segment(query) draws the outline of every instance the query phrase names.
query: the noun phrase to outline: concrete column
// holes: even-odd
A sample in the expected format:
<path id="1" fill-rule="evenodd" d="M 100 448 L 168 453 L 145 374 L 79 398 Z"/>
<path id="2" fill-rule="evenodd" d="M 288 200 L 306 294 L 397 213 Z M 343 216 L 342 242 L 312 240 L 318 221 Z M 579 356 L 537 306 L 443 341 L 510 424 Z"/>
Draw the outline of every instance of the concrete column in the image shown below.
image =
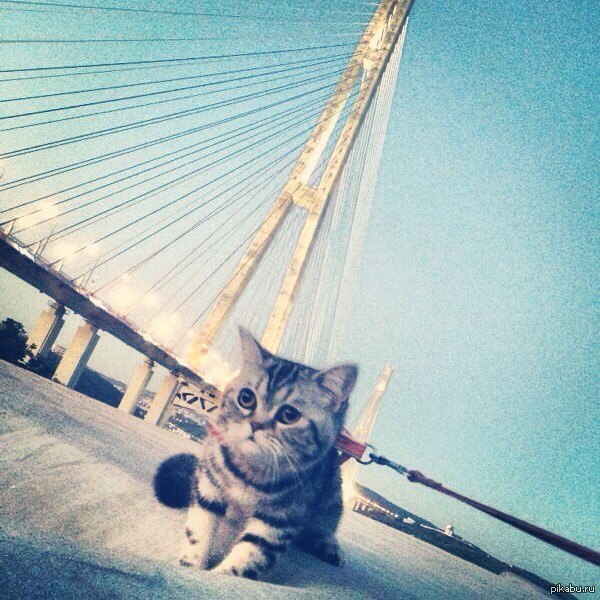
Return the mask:
<path id="1" fill-rule="evenodd" d="M 83 370 L 87 363 L 98 341 L 99 337 L 96 327 L 87 322 L 80 326 L 77 330 L 54 374 L 53 379 L 71 388 L 75 387 Z"/>
<path id="2" fill-rule="evenodd" d="M 168 373 L 163 379 L 146 415 L 145 420 L 152 424 L 162 424 L 168 417 L 168 411 L 170 404 L 174 398 L 180 386 L 179 376 L 174 373 Z"/>
<path id="3" fill-rule="evenodd" d="M 42 358 L 48 354 L 57 338 L 65 322 L 64 317 L 66 311 L 65 307 L 52 301 L 47 309 L 41 313 L 32 331 L 28 337 L 28 343 L 35 344 L 34 356 Z"/>
<path id="4" fill-rule="evenodd" d="M 153 368 L 154 364 L 152 360 L 146 358 L 141 365 L 139 365 L 129 383 L 118 407 L 122 411 L 132 414 L 138 401 L 144 393 L 145 389 L 153 374 Z"/>

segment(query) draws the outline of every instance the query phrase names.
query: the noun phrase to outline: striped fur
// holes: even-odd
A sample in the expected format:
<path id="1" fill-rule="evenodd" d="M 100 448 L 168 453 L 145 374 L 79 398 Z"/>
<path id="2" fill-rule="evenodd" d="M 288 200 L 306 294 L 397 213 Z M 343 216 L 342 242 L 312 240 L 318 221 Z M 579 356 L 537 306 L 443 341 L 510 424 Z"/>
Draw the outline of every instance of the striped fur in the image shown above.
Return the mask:
<path id="1" fill-rule="evenodd" d="M 274 356 L 266 351 L 246 332 L 241 330 L 243 363 L 239 374 L 227 387 L 215 422 L 221 433 L 220 439 L 209 438 L 193 477 L 193 487 L 180 560 L 181 564 L 254 579 L 262 577 L 271 569 L 277 558 L 291 543 L 296 543 L 309 552 L 333 564 L 339 564 L 341 559 L 335 533 L 342 512 L 341 481 L 334 442 L 343 424 L 348 399 L 358 372 L 354 365 L 335 367 L 327 371 L 321 371 Z"/>

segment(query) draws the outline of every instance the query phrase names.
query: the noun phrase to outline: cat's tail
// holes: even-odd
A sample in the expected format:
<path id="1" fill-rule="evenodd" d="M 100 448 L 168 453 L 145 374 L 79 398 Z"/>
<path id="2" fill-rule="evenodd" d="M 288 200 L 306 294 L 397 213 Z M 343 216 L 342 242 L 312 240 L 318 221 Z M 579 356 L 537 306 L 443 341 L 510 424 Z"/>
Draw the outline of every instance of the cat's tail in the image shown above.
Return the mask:
<path id="1" fill-rule="evenodd" d="M 194 474 L 198 464 L 198 458 L 192 454 L 186 453 L 181 453 L 173 456 L 167 459 L 160 464 L 154 477 L 153 484 L 154 492 L 158 501 L 169 507 L 178 509 L 190 507 L 192 496 L 192 484 L 194 480 Z"/>

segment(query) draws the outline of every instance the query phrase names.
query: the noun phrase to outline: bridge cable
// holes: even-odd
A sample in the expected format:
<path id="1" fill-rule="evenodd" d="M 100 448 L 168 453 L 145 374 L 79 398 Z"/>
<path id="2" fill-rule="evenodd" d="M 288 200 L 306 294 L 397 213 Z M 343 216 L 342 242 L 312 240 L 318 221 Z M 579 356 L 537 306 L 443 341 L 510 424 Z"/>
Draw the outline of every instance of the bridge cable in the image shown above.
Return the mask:
<path id="1" fill-rule="evenodd" d="M 11 151 L 0 155 L 1 159 L 6 159 L 43 150 L 90 139 L 94 139 L 108 135 L 142 127 L 207 111 L 237 103 L 253 98 L 258 98 L 288 89 L 293 89 L 312 81 L 317 81 L 340 75 L 340 70 L 327 74 L 309 78 L 296 83 L 288 84 L 257 93 L 247 94 L 228 100 L 221 101 L 211 105 L 179 111 L 163 116 L 151 118 L 128 124 L 108 128 L 40 144 Z"/>
<path id="2" fill-rule="evenodd" d="M 229 188 L 225 191 L 230 191 L 236 188 L 241 183 L 248 180 L 253 176 L 257 175 L 270 168 L 278 161 L 301 148 L 303 144 L 298 144 L 286 152 L 282 155 L 272 159 L 270 163 L 256 170 L 247 177 L 242 180 L 238 180 L 237 184 Z M 114 255 L 110 257 L 111 261 L 114 256 L 115 251 L 123 247 L 132 241 L 140 235 L 145 235 L 147 240 L 149 228 L 135 234 L 103 254 L 105 256 Z M 208 200 L 211 201 L 219 197 L 222 193 L 220 192 Z M 193 201 L 187 204 L 183 207 L 184 209 L 192 206 Z M 152 235 L 153 235 L 161 231 L 155 230 Z M 126 273 L 125 272 L 119 274 L 118 278 Z M 239 201 L 241 198 L 237 197 L 235 201 Z"/>
<path id="3" fill-rule="evenodd" d="M 205 204 L 201 204 L 180 215 L 156 231 L 142 239 L 141 241 L 145 241 L 179 221 L 188 216 L 203 206 Z M 177 236 L 147 257 L 140 261 L 133 267 L 128 272 L 136 270 L 144 264 L 165 250 L 182 237 L 181 235 L 177 235 Z M 188 234 L 201 223 L 197 220 L 193 225 L 184 232 L 184 236 Z M 112 280 L 94 291 L 96 293 L 114 282 L 118 278 L 113 278 Z M 112 261 L 117 256 L 131 249 L 130 247 L 111 258 Z M 216 179 L 221 179 L 230 173 L 223 174 Z M 297 135 L 301 135 L 312 128 L 308 128 L 306 131 L 302 131 Z M 247 162 L 250 164 L 254 161 L 254 158 Z M 211 200 L 213 200 L 219 196 L 212 196 Z M 194 190 L 186 195 L 188 195 L 198 190 Z M 103 261 L 99 266 L 107 262 L 109 261 Z M 156 212 L 160 209 L 157 209 L 152 212 Z M 138 242 L 134 245 L 137 245 L 142 242 Z M 240 181 L 244 181 L 243 179 L 238 181 L 238 185 Z M 107 234 L 105 237 L 113 234 Z M 104 238 L 101 238 L 97 241 L 100 241 Z"/>
<path id="4" fill-rule="evenodd" d="M 274 22 L 287 23 L 292 22 L 303 23 L 316 21 L 322 23 L 321 19 L 295 19 L 285 18 L 279 19 L 271 17 L 246 15 L 231 13 L 220 13 L 209 11 L 185 11 L 163 10 L 136 7 L 120 6 L 104 6 L 58 2 L 23 0 L 2 0 L 5 4 L 46 7 L 55 8 L 66 8 L 87 11 L 102 11 L 153 14 L 168 16 L 194 16 L 229 19 L 246 20 L 264 22 Z M 334 24 L 338 21 L 326 21 L 330 23 Z"/>
<path id="5" fill-rule="evenodd" d="M 255 199 L 258 194 L 269 190 L 272 183 L 277 181 L 277 177 L 283 173 L 294 161 L 295 157 L 288 159 L 275 173 L 271 175 L 266 183 L 260 183 L 254 186 L 254 193 L 248 196 L 243 204 L 238 207 L 236 212 L 232 212 L 211 234 L 204 238 L 182 258 L 178 260 L 178 264 L 174 269 L 170 269 L 155 281 L 130 307 L 129 312 L 148 294 L 161 289 L 196 263 L 196 262 L 204 253 L 197 254 L 198 250 L 205 246 L 218 231 L 227 223 L 237 216 Z M 247 220 L 248 216 L 243 215 L 234 225 L 228 229 L 222 231 L 221 235 L 213 243 L 212 249 L 223 240 L 228 238 L 231 233 Z M 180 292 L 183 287 L 189 283 L 187 278 L 181 287 L 174 291 L 169 298 L 165 301 L 165 305 Z M 271 200 L 267 193 L 265 198 L 254 208 L 253 212 Z M 162 310 L 160 309 L 149 319 L 151 320 Z M 196 275 L 192 275 L 190 279 L 194 280 Z"/>
<path id="6" fill-rule="evenodd" d="M 76 69 L 115 66 L 143 65 L 148 64 L 185 62 L 196 61 L 229 60 L 240 58 L 304 52 L 314 50 L 322 50 L 345 47 L 353 47 L 356 45 L 348 42 L 339 44 L 270 50 L 251 52 L 215 55 L 207 55 L 187 57 L 155 59 L 147 60 L 97 63 L 36 67 L 32 67 L 13 69 L 0 69 L 0 73 L 16 73 L 21 72 Z M 5 81 L 0 79 L 0 82 Z"/>
<path id="7" fill-rule="evenodd" d="M 193 171 L 191 174 L 184 175 L 163 184 L 159 186 L 122 203 L 103 210 L 96 214 L 85 218 L 58 231 L 53 232 L 49 237 L 45 236 L 33 242 L 32 245 L 51 238 L 58 239 L 64 237 L 63 233 L 106 213 L 130 204 L 140 198 L 155 195 L 156 192 L 170 187 L 177 182 L 181 180 L 196 176 L 201 171 Z M 253 142 L 252 144 L 218 159 L 203 168 L 203 170 L 210 167 L 221 163 L 225 160 L 241 152 L 246 152 L 256 146 L 258 142 Z M 184 198 L 214 182 L 222 178 L 223 175 L 181 196 L 158 208 L 155 212 L 172 205 Z M 278 135 L 289 129 L 310 121 L 314 117 L 318 116 L 321 111 L 319 110 L 306 117 L 285 127 L 277 132 Z M 312 123 L 309 127 L 296 134 L 274 147 L 276 148 L 301 135 L 305 132 L 310 130 Z M 228 171 L 225 175 L 232 173 L 246 165 L 252 164 L 253 158 L 244 163 Z M 131 222 L 108 235 L 112 235 L 136 223 Z M 260 141 L 268 140 L 273 138 L 273 132 L 271 131 Z M 264 156 L 273 150 L 272 148 L 261 155 Z M 209 154 L 214 154 L 222 151 L 222 149 Z M 142 218 L 146 218 L 153 213 L 149 213 Z M 101 241 L 100 238 L 93 243 Z M 82 229 L 80 227 L 76 230 Z M 95 202 L 93 201 L 87 204 Z"/>
<path id="8" fill-rule="evenodd" d="M 183 155 L 124 177 L 109 183 L 58 201 L 53 206 L 61 205 L 88 194 L 144 173 L 194 154 L 239 137 L 253 130 L 262 129 L 267 125 L 272 125 L 281 119 L 297 112 L 306 112 L 306 105 L 299 108 L 289 109 L 273 117 L 264 118 L 256 122 L 253 126 L 247 125 L 239 129 L 233 135 L 230 131 L 208 139 L 207 141 L 223 138 L 216 142 L 206 145 L 202 145 L 200 149 L 193 150 Z M 71 213 L 84 208 L 139 185 L 146 183 L 149 179 L 144 179 L 133 184 L 121 188 L 108 194 L 84 203 L 53 216 L 41 220 L 30 226 L 14 230 L 15 235 L 21 232 L 38 226 L 49 221 L 54 220 Z M 254 135 L 242 140 L 237 140 L 231 144 L 222 147 L 217 150 L 162 172 L 152 176 L 152 179 L 162 176 L 189 165 L 240 143 L 258 135 Z M 38 208 L 16 218 L 19 219 L 38 214 L 42 209 Z M 234 156 L 243 151 L 247 151 L 248 146 L 227 156 Z M 168 183 L 180 181 L 191 174 L 186 174 Z M 1 225 L 12 222 L 13 218 L 0 224 Z M 307 117 L 310 118 L 318 113 L 313 112 Z M 275 133 L 271 129 L 269 137 Z M 61 232 L 56 232 L 55 237 Z M 200 145 L 195 143 L 194 147 Z M 155 189 L 144 193 L 149 193 Z"/>
<path id="9" fill-rule="evenodd" d="M 152 236 L 161 231 L 175 222 L 180 220 L 181 216 L 174 221 L 173 221 L 165 226 L 163 226 L 158 230 L 151 234 Z M 115 277 L 108 283 L 103 286 L 104 287 L 110 285 L 115 281 L 119 279 L 125 273 L 122 273 Z M 139 264 L 135 266 L 136 270 L 139 266 L 141 266 L 147 262 L 147 259 L 142 260 Z M 292 152 L 296 150 L 296 149 L 300 149 L 304 144 L 305 143 L 301 143 L 293 149 L 290 151 Z M 132 272 L 132 271 L 133 270 L 129 269 L 125 272 L 128 274 Z M 291 137 L 297 137 L 297 135 L 302 135 L 303 132 L 300 133 Z M 275 148 L 282 145 L 283 144 L 278 144 Z M 311 127 L 311 128 L 307 129 L 307 131 L 313 128 Z M 194 210 L 193 208 L 191 212 L 194 212 L 195 208 Z M 190 213 L 185 213 L 187 214 L 183 216 L 188 216 L 186 215 Z M 287 141 L 283 142 L 287 144 Z M 251 161 L 249 161 L 249 164 L 251 164 Z M 141 241 L 145 241 L 146 238 Z M 99 291 L 100 287 L 98 290 L 95 291 Z M 111 261 L 113 257 L 112 256 Z M 96 240 L 99 241 L 101 240 Z"/>
<path id="10" fill-rule="evenodd" d="M 254 73 L 250 75 L 240 76 L 204 83 L 162 90 L 158 90 L 125 96 L 92 101 L 64 106 L 41 109 L 27 112 L 0 116 L 0 121 L 31 116 L 87 107 L 148 97 L 164 94 L 209 87 L 226 83 L 237 83 L 241 81 L 253 80 L 275 74 L 293 71 L 296 71 L 302 67 L 293 66 L 279 69 L 266 73 Z M 209 93 L 217 93 L 234 89 L 240 89 L 237 85 L 233 87 L 226 87 L 219 89 L 210 91 Z M 272 79 L 271 81 L 277 81 L 283 79 L 288 79 L 296 74 Z M 269 82 L 261 81 L 245 85 L 255 85 Z M 185 96 L 181 98 L 170 99 L 172 101 L 194 96 Z M 334 61 L 324 61 L 320 64 L 327 64 Z M 313 72 L 319 72 L 321 69 L 317 69 Z M 39 125 L 44 123 L 36 123 L 33 125 Z"/>
<path id="11" fill-rule="evenodd" d="M 283 116 L 289 116 L 295 113 L 304 111 L 307 106 L 320 105 L 320 101 L 330 96 L 328 94 L 299 107 L 294 107 L 258 120 L 255 127 L 250 127 L 250 124 L 237 129 L 235 135 L 228 131 L 182 148 L 104 175 L 34 199 L 23 202 L 18 205 L 4 209 L 0 213 L 14 210 L 72 190 L 116 174 L 133 169 L 192 148 L 196 149 L 184 154 L 101 185 L 84 191 L 56 202 L 52 206 L 58 206 L 126 180 L 151 171 L 224 142 L 229 141 L 247 132 L 275 122 Z M 35 215 L 43 209 L 37 208 L 27 213 L 9 219 L 0 223 L 0 227 L 9 223 L 16 219 L 20 219 Z M 36 223 L 36 226 L 49 220 L 45 219 Z M 163 175 L 175 169 L 170 169 L 160 174 Z M 117 192 L 121 192 L 128 188 L 122 188 Z M 215 142 L 207 145 L 203 142 Z"/>
<path id="12" fill-rule="evenodd" d="M 50 177 L 95 164 L 159 144 L 181 138 L 218 125 L 231 122 L 231 121 L 253 115 L 257 113 L 298 99 L 323 90 L 329 90 L 336 85 L 333 83 L 318 87 L 312 90 L 302 92 L 282 100 L 279 100 L 261 107 L 242 112 L 213 122 L 156 138 L 115 151 L 99 155 L 80 161 L 12 181 L 5 184 L 0 184 L 0 191 L 11 189 Z M 100 180 L 106 176 L 101 176 L 92 181 Z"/>
<path id="13" fill-rule="evenodd" d="M 160 227 L 159 229 L 148 235 L 134 245 L 137 245 L 185 218 L 197 210 L 205 205 L 205 202 L 180 215 L 168 223 Z M 149 260 L 165 250 L 173 243 L 177 241 L 180 236 L 179 234 L 175 239 L 155 251 L 148 257 L 139 262 L 134 268 L 137 269 Z M 216 178 L 209 183 L 220 180 L 236 170 L 238 168 L 233 169 Z M 96 293 L 107 286 L 114 282 L 119 277 L 117 277 L 94 291 Z M 184 233 L 188 233 L 197 227 L 201 223 L 197 221 Z M 115 232 L 112 232 L 92 242 L 97 243 L 110 236 Z M 270 149 L 269 152 L 289 142 L 289 139 L 288 139 Z M 187 193 L 183 197 L 187 196 L 205 187 L 210 184 L 205 184 L 199 188 Z M 111 258 L 111 260 L 131 249 L 131 246 Z M 303 134 L 310 129 L 308 129 L 291 137 L 290 140 Z M 256 160 L 254 158 L 246 162 L 245 164 L 250 164 Z M 219 194 L 206 201 L 208 202 L 219 197 Z M 109 261 L 105 260 L 98 265 L 99 267 Z M 160 207 L 151 212 L 156 213 L 163 207 Z M 247 178 L 238 181 L 237 186 L 241 182 L 246 180 Z M 145 218 L 150 215 L 145 215 L 144 217 L 140 217 L 140 219 Z M 85 247 L 81 247 L 77 252 L 81 251 Z M 119 229 L 123 229 L 127 226 L 124 226 Z"/>
<path id="14" fill-rule="evenodd" d="M 260 225 L 235 248 L 233 252 L 220 262 L 214 270 L 193 289 L 191 294 L 189 294 L 185 302 L 180 303 L 177 308 L 171 311 L 171 314 L 178 310 L 190 299 L 195 296 L 199 289 L 213 276 L 239 251 L 244 244 L 250 240 L 263 225 L 268 217 L 261 221 Z M 206 306 L 190 327 L 190 329 L 194 327 L 214 302 L 219 294 L 217 294 Z M 163 305 L 160 310 L 155 313 L 151 319 L 154 319 L 166 306 L 173 296 L 173 294 Z M 181 342 L 185 334 L 184 334 L 170 347 L 173 348 Z M 181 286 L 176 290 L 175 295 L 181 291 Z M 195 279 L 197 272 L 191 278 Z M 218 247 L 213 254 L 216 255 Z M 299 150 L 303 144 L 298 146 Z M 295 191 L 300 187 L 298 185 Z"/>
<path id="15" fill-rule="evenodd" d="M 201 96 L 207 95 L 221 91 L 227 91 L 231 89 L 238 89 L 238 85 L 231 88 L 224 88 L 215 92 L 214 91 L 189 94 L 177 97 L 163 99 L 147 102 L 137 103 L 125 106 L 101 110 L 80 114 L 66 116 L 54 119 L 50 119 L 43 121 L 39 121 L 32 123 L 22 124 L 9 127 L 0 128 L 0 133 L 17 130 L 23 130 L 28 128 L 47 125 L 56 123 L 76 120 L 94 116 L 110 114 L 151 106 L 184 100 Z M 250 86 L 255 84 L 246 84 Z"/>
<path id="16" fill-rule="evenodd" d="M 307 67 L 329 61 L 348 59 L 348 54 L 339 54 L 331 56 L 309 58 L 270 65 L 264 65 L 240 69 L 236 69 L 210 73 L 205 73 L 172 78 L 106 86 L 91 88 L 74 90 L 29 96 L 25 96 L 13 98 L 0 99 L 1 103 L 40 99 L 69 95 L 74 95 L 102 91 L 168 83 L 191 79 L 201 79 L 230 74 L 256 71 L 267 69 L 296 65 L 300 68 L 303 66 Z"/>

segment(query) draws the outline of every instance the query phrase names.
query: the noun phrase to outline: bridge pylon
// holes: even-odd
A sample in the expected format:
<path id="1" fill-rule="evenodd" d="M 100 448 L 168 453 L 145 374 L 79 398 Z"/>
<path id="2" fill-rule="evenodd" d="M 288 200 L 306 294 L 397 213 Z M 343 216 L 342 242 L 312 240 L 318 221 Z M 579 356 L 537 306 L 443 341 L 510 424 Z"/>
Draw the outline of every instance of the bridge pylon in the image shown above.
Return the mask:
<path id="1" fill-rule="evenodd" d="M 387 390 L 394 369 L 392 365 L 386 364 L 381 371 L 362 412 L 352 433 L 353 437 L 361 442 L 367 442 L 372 432 L 380 405 L 384 395 Z M 343 482 L 345 495 L 347 501 L 353 495 L 359 463 L 353 460 L 349 460 L 342 467 Z"/>
<path id="2" fill-rule="evenodd" d="M 35 345 L 34 356 L 43 359 L 48 355 L 58 336 L 64 324 L 65 320 L 66 308 L 59 303 L 54 301 L 49 303 L 49 307 L 41 313 L 32 331 L 28 337 L 28 343 Z"/>
<path id="3" fill-rule="evenodd" d="M 187 351 L 187 361 L 194 369 L 199 367 L 219 331 L 239 299 L 293 205 L 304 208 L 306 212 L 304 223 L 268 323 L 262 338 L 263 345 L 273 353 L 278 350 L 306 264 L 312 249 L 331 194 L 340 177 L 393 52 L 401 40 L 412 0 L 381 0 L 352 55 L 330 99 L 274 204 L 203 323 Z M 312 184 L 316 168 L 328 147 L 343 110 L 354 92 L 356 92 L 351 109 L 316 184 Z"/>

